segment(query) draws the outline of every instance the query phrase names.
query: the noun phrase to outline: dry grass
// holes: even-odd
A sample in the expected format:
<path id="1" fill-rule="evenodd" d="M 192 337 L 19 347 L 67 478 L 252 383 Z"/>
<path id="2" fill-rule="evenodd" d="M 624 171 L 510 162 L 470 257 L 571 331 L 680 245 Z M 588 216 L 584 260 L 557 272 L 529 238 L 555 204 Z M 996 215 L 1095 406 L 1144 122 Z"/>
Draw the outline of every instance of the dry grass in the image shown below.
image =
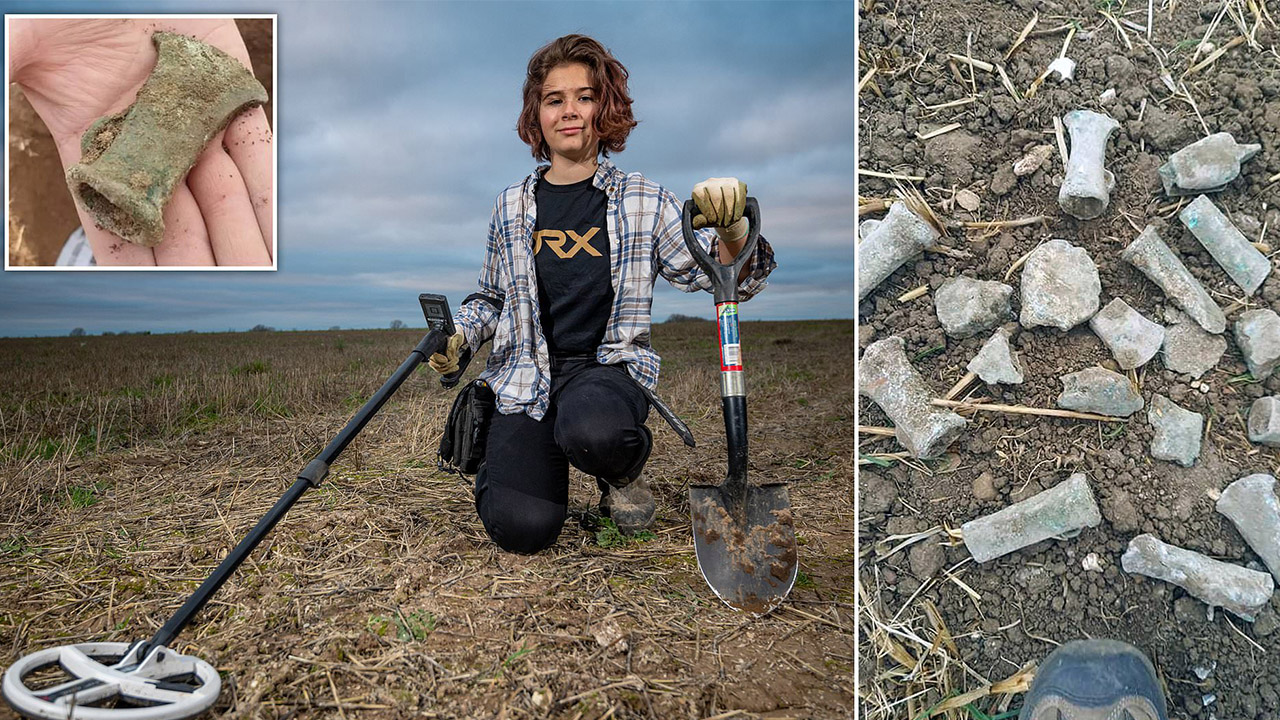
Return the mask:
<path id="1" fill-rule="evenodd" d="M 834 717 L 853 711 L 852 322 L 743 323 L 751 403 L 752 478 L 791 480 L 802 576 L 783 608 L 762 620 L 749 620 L 716 600 L 698 572 L 689 534 L 687 483 L 720 480 L 726 464 L 711 322 L 655 326 L 655 344 L 664 355 L 662 394 L 694 431 L 700 446 L 690 451 L 652 416 L 656 445 L 651 465 L 660 514 L 651 539 L 625 539 L 569 520 L 554 548 L 531 558 L 502 553 L 484 536 L 465 482 L 434 470 L 434 450 L 451 395 L 425 369 L 409 380 L 339 460 L 328 480 L 301 500 L 174 645 L 208 661 L 224 673 L 224 691 L 212 715 L 225 718 L 553 717 L 570 719 L 704 717 L 737 711 L 736 717 Z M 419 336 L 413 331 L 342 332 L 65 338 L 0 343 L 0 665 L 43 647 L 90 640 L 125 641 L 150 637 L 283 492 L 298 471 L 407 355 Z M 574 472 L 570 508 L 580 513 L 595 502 L 594 483 Z M 596 638 L 616 630 L 625 640 L 605 647 Z"/>

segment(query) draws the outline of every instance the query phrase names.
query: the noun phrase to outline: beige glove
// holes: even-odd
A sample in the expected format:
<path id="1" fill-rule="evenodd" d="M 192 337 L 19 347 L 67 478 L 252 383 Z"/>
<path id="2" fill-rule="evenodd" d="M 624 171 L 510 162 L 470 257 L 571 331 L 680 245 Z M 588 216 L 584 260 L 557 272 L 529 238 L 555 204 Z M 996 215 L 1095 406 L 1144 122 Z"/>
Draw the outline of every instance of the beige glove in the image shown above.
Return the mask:
<path id="1" fill-rule="evenodd" d="M 742 241 L 748 235 L 748 222 L 743 215 L 747 193 L 747 185 L 736 178 L 711 178 L 695 185 L 692 197 L 700 212 L 693 219 L 693 227 L 698 229 L 710 226 L 716 227 L 721 239 L 726 242 L 734 243 Z"/>
<path id="2" fill-rule="evenodd" d="M 460 350 L 466 345 L 465 337 L 462 332 L 458 332 L 448 339 L 444 354 L 436 353 L 429 358 L 428 363 L 432 369 L 442 375 L 447 375 L 457 371 L 459 367 Z"/>

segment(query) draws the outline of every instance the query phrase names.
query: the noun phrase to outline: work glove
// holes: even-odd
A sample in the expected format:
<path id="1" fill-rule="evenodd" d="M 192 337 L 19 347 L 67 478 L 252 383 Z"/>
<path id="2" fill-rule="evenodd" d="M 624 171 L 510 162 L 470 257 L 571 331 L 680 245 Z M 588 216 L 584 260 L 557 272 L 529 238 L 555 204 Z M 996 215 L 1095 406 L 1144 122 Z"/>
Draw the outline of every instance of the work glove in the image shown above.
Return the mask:
<path id="1" fill-rule="evenodd" d="M 743 215 L 747 193 L 747 185 L 736 178 L 729 178 L 711 178 L 695 185 L 692 198 L 699 211 L 692 221 L 695 230 L 710 226 L 715 227 L 722 241 L 730 243 L 741 242 L 748 235 L 748 221 Z"/>
<path id="2" fill-rule="evenodd" d="M 463 332 L 458 332 L 448 339 L 444 353 L 433 353 L 427 362 L 432 369 L 442 375 L 448 375 L 458 371 L 461 351 L 467 344 Z"/>

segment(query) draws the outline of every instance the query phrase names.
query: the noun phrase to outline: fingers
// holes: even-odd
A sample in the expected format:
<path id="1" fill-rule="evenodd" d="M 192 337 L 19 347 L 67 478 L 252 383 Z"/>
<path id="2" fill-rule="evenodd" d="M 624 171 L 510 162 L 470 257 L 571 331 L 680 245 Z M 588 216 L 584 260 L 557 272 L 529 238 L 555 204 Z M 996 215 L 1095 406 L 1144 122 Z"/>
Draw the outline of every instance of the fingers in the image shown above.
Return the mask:
<path id="1" fill-rule="evenodd" d="M 194 197 L 184 182 L 176 186 L 171 200 L 164 210 L 165 233 L 163 242 L 154 248 L 155 264 L 165 266 L 213 266 L 217 263 L 209 241 L 204 219 Z"/>
<path id="2" fill-rule="evenodd" d="M 437 353 L 431 356 L 428 361 L 429 366 L 438 373 L 444 375 L 449 374 L 458 370 L 459 366 L 456 357 L 452 359 L 441 354 Z"/>
<path id="3" fill-rule="evenodd" d="M 215 138 L 204 151 L 185 181 L 203 217 L 212 251 L 219 266 L 264 266 L 271 262 L 244 179 L 232 158 L 223 150 L 221 138 Z"/>
<path id="4" fill-rule="evenodd" d="M 95 224 L 94 218 L 83 210 L 77 202 L 76 208 L 96 263 L 100 266 L 155 266 L 156 262 L 152 249 L 126 241 L 113 233 L 102 229 Z"/>
<path id="5" fill-rule="evenodd" d="M 729 227 L 740 219 L 745 211 L 746 184 L 734 178 L 711 178 L 695 185 L 692 196 L 701 214 L 694 219 L 695 229 L 711 225 L 718 227 Z M 697 224 L 700 217 L 703 224 Z"/>
<path id="6" fill-rule="evenodd" d="M 716 217 L 713 205 L 711 201 L 710 190 L 708 186 L 708 181 L 696 184 L 692 194 L 692 198 L 700 213 L 694 219 L 694 227 L 699 229 L 713 223 Z M 700 218 L 702 224 L 698 223 Z"/>
<path id="7" fill-rule="evenodd" d="M 450 374 L 457 371 L 460 366 L 459 361 L 460 349 L 466 342 L 465 335 L 461 332 L 457 332 L 447 340 L 445 353 L 434 353 L 428 359 L 428 363 L 431 368 L 442 375 Z"/>
<path id="8" fill-rule="evenodd" d="M 226 129 L 222 145 L 242 176 L 269 258 L 273 253 L 272 213 L 274 187 L 273 176 L 273 136 L 264 111 L 261 107 L 255 107 L 235 118 Z"/>

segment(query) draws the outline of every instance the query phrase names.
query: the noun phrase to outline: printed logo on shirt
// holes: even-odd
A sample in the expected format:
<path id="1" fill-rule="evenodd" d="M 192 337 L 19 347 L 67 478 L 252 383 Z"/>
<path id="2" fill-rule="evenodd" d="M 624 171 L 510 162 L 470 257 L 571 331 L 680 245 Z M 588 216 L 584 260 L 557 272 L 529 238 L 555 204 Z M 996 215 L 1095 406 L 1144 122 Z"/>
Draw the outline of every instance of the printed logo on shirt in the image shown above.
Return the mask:
<path id="1" fill-rule="evenodd" d="M 594 257 L 601 257 L 602 253 L 594 248 L 590 243 L 592 239 L 599 231 L 600 227 L 594 227 L 582 236 L 572 230 L 566 232 L 557 230 L 539 230 L 534 233 L 534 254 L 537 255 L 540 251 L 544 242 L 560 259 L 571 259 L 581 250 Z M 563 248 L 571 240 L 575 243 L 567 251 Z"/>

